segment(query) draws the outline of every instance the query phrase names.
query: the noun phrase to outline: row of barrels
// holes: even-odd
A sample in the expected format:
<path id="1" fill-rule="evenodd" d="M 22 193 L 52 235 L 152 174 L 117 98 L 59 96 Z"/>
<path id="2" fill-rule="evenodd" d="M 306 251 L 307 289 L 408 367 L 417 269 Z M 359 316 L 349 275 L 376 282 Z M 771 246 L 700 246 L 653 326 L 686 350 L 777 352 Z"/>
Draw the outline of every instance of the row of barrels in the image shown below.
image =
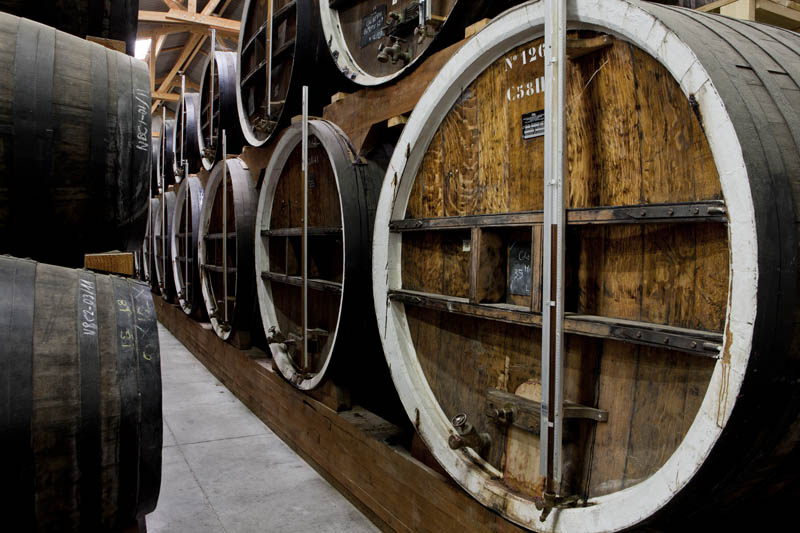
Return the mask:
<path id="1" fill-rule="evenodd" d="M 195 313 L 199 302 L 223 339 L 259 315 L 276 368 L 295 388 L 312 390 L 340 366 L 355 374 L 355 388 L 374 380 L 367 365 L 384 359 L 409 420 L 445 471 L 477 500 L 514 522 L 535 531 L 615 531 L 644 526 L 671 530 L 689 519 L 698 524 L 749 520 L 742 510 L 757 506 L 778 518 L 799 489 L 795 473 L 800 465 L 800 354 L 797 347 L 799 194 L 795 185 L 800 156 L 800 36 L 788 31 L 668 6 L 619 0 L 568 3 L 566 234 L 562 474 L 554 498 L 544 493 L 544 473 L 539 469 L 542 398 L 541 355 L 543 242 L 544 3 L 531 1 L 508 9 L 462 46 L 432 82 L 409 119 L 389 160 L 376 152 L 358 154 L 340 128 L 322 119 L 309 122 L 307 188 L 303 186 L 301 125 L 279 128 L 276 113 L 267 112 L 258 123 L 275 132 L 269 165 L 256 177 L 241 158 L 217 160 L 206 184 L 184 179 L 170 208 L 169 189 L 151 203 L 154 241 L 148 252 L 168 280 L 153 287 L 195 303 L 186 312 Z M 322 2 L 325 6 L 358 7 L 358 2 Z M 258 297 L 258 313 L 252 308 L 253 283 Z M 215 111 L 207 122 L 222 124 Z"/>

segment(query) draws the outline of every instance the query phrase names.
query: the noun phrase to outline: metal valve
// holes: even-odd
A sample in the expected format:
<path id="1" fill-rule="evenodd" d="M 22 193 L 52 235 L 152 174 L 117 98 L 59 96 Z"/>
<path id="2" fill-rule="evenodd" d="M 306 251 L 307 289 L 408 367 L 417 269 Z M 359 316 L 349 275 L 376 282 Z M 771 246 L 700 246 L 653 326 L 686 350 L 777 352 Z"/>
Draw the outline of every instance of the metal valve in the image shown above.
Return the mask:
<path id="1" fill-rule="evenodd" d="M 393 65 L 399 61 L 403 61 L 404 65 L 409 63 L 411 59 L 410 53 L 401 51 L 401 43 L 406 42 L 396 37 L 390 36 L 391 45 L 387 46 L 382 43 L 379 45 L 377 58 L 379 62 L 384 63 L 390 60 Z"/>
<path id="2" fill-rule="evenodd" d="M 457 450 L 466 447 L 473 448 L 479 455 L 483 455 L 491 447 L 491 436 L 487 433 L 479 433 L 472 424 L 467 421 L 467 415 L 463 412 L 453 417 L 452 423 L 457 433 L 449 437 L 448 442 L 450 449 Z"/>

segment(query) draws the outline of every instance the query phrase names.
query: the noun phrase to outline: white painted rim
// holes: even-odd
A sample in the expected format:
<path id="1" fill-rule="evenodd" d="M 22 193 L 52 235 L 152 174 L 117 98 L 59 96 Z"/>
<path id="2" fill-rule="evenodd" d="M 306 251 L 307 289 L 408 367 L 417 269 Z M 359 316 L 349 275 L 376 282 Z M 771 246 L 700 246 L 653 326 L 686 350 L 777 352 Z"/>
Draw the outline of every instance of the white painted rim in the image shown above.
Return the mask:
<path id="1" fill-rule="evenodd" d="M 176 193 L 175 206 L 171 231 L 171 251 L 172 267 L 177 299 L 181 308 L 185 314 L 189 315 L 194 311 L 190 301 L 179 295 L 185 292 L 185 282 L 178 257 L 177 234 L 180 228 L 180 223 L 176 224 L 175 221 L 179 221 L 183 216 L 183 209 L 185 202 L 185 198 L 189 191 L 189 184 L 191 180 L 196 178 L 190 176 L 180 184 Z"/>
<path id="2" fill-rule="evenodd" d="M 752 325 L 756 316 L 758 271 L 755 214 L 741 146 L 725 106 L 708 75 L 690 48 L 650 13 L 624 0 L 568 1 L 570 25 L 601 30 L 631 42 L 661 62 L 679 83 L 684 94 L 696 96 L 729 211 L 729 247 L 730 251 L 729 304 L 725 327 L 722 359 L 718 360 L 700 409 L 684 440 L 664 465 L 645 481 L 615 493 L 592 499 L 591 506 L 553 511 L 545 522 L 539 522 L 540 514 L 531 501 L 508 492 L 494 477 L 503 475 L 472 452 L 450 450 L 446 438 L 455 431 L 433 394 L 417 361 L 403 305 L 386 299 L 389 290 L 401 287 L 401 235 L 389 233 L 389 221 L 404 216 L 412 185 L 425 151 L 418 148 L 428 146 L 442 119 L 465 87 L 504 53 L 543 34 L 543 7 L 541 2 L 522 4 L 499 16 L 457 52 L 428 87 L 406 125 L 390 164 L 378 204 L 373 247 L 373 291 L 380 333 L 394 383 L 409 417 L 418 420 L 420 434 L 440 463 L 457 482 L 484 505 L 506 504 L 504 515 L 523 526 L 542 532 L 597 532 L 614 531 L 634 526 L 660 510 L 690 481 L 707 458 L 729 418 L 744 378 L 752 343 Z"/>
<path id="3" fill-rule="evenodd" d="M 344 38 L 339 17 L 338 11 L 330 8 L 327 1 L 321 1 L 319 5 L 321 21 L 325 40 L 332 58 L 337 67 L 347 78 L 361 86 L 377 86 L 389 82 L 402 75 L 410 68 L 417 63 L 421 56 L 418 57 L 398 71 L 392 74 L 384 76 L 374 76 L 365 72 L 353 57 Z"/>
<path id="4" fill-rule="evenodd" d="M 295 122 L 281 136 L 266 169 L 260 193 L 256 217 L 255 248 L 256 284 L 258 288 L 258 298 L 264 330 L 267 337 L 272 326 L 280 330 L 271 289 L 271 282 L 261 279 L 261 272 L 270 270 L 268 240 L 261 237 L 261 231 L 270 229 L 272 207 L 276 189 L 283 169 L 293 150 L 302 140 L 302 125 Z M 299 390 L 311 390 L 317 387 L 325 377 L 333 356 L 333 350 L 336 345 L 347 282 L 346 272 L 344 270 L 338 316 L 330 351 L 322 367 L 312 378 L 297 382 L 298 373 L 290 357 L 282 344 L 272 343 L 270 347 L 274 362 L 283 376 Z M 327 145 L 324 134 L 320 136 L 320 121 L 312 120 L 309 124 L 309 134 L 316 136 L 326 149 L 335 178 L 339 198 L 342 229 L 342 247 L 346 250 L 343 212 L 338 174 L 335 163 L 330 157 L 330 152 L 334 147 Z"/>
<path id="5" fill-rule="evenodd" d="M 210 303 L 215 303 L 204 268 L 207 250 L 205 239 L 208 232 L 213 205 L 213 201 L 203 201 L 200 213 L 198 233 L 198 266 L 200 270 L 201 288 L 205 305 L 210 321 L 215 332 L 221 339 L 228 340 L 235 329 L 231 328 L 226 331 L 222 329 L 220 321 L 213 317 L 213 309 Z M 216 192 L 221 183 L 223 162 L 219 161 L 214 167 L 204 190 L 204 199 L 215 199 Z M 231 171 L 230 165 L 239 164 L 243 169 L 247 166 L 237 158 L 227 159 L 229 175 Z M 234 191 L 229 191 L 231 195 Z"/>
<path id="6" fill-rule="evenodd" d="M 241 68 L 241 56 L 245 27 L 244 20 L 242 20 L 237 47 L 236 66 L 236 97 L 238 113 L 242 131 L 247 142 L 254 147 L 259 147 L 265 144 L 273 134 L 267 135 L 261 140 L 253 130 L 252 125 L 247 117 L 244 108 L 241 86 L 242 71 Z M 244 18 L 247 14 L 252 0 L 245 0 L 245 2 L 242 13 Z"/>

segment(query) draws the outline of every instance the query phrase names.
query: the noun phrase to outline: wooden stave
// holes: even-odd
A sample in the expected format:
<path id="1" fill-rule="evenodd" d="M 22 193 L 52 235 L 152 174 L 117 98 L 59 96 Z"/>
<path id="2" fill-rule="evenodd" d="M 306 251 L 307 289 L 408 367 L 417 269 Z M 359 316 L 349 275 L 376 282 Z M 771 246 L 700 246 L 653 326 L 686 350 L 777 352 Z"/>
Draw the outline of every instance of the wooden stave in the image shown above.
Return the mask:
<path id="1" fill-rule="evenodd" d="M 268 135 L 257 135 L 245 110 L 241 87 L 242 67 L 242 48 L 246 26 L 245 19 L 249 14 L 252 0 L 246 0 L 243 9 L 243 16 L 236 56 L 236 101 L 241 130 L 248 145 L 255 147 L 260 147 L 277 138 L 278 134 L 289 125 L 292 117 L 301 114 L 302 87 L 306 85 L 312 88 L 309 92 L 309 113 L 315 116 L 322 115 L 322 108 L 330 102 L 330 96 L 336 92 L 348 88 L 350 83 L 340 79 L 336 72 L 332 59 L 326 49 L 319 16 L 319 0 L 296 0 L 296 33 L 290 81 L 286 91 L 286 100 L 276 119 L 276 125 Z M 313 82 L 319 79 L 340 80 L 338 84 L 327 82 L 324 86 Z"/>
<path id="2" fill-rule="evenodd" d="M 299 380 L 299 374 L 290 359 L 277 347 L 270 346 L 276 366 L 283 376 L 295 387 L 301 390 L 313 390 L 322 384 L 327 377 L 334 375 L 343 383 L 352 381 L 352 374 L 348 370 L 358 372 L 371 365 L 368 357 L 356 357 L 352 355 L 369 352 L 362 347 L 374 340 L 377 329 L 373 315 L 363 313 L 363 309 L 370 306 L 371 288 L 368 283 L 371 264 L 370 247 L 378 192 L 385 166 L 359 159 L 347 135 L 336 125 L 326 120 L 311 120 L 309 124 L 309 133 L 316 136 L 326 150 L 337 178 L 341 211 L 344 249 L 343 254 L 344 262 L 341 301 L 334 342 L 322 367 L 312 378 Z M 278 181 L 289 154 L 301 141 L 301 124 L 297 123 L 283 132 L 264 174 L 256 217 L 255 275 L 260 313 L 265 334 L 269 337 L 272 326 L 279 328 L 271 295 L 266 281 L 261 278 L 261 272 L 268 269 L 268 253 L 260 234 L 262 230 L 269 229 L 269 215 Z"/>
<path id="3" fill-rule="evenodd" d="M 173 132 L 173 165 L 175 175 L 183 177 L 185 170 L 189 174 L 195 174 L 201 170 L 201 161 L 198 137 L 199 121 L 199 92 L 186 92 L 179 101 L 179 105 L 176 116 L 176 126 Z M 181 150 L 183 150 L 183 163 L 181 159 Z M 186 120 L 183 119 L 185 107 Z M 180 141 L 183 134 L 183 142 Z M 184 162 L 186 167 L 184 170 Z"/>
<path id="4" fill-rule="evenodd" d="M 240 153 L 246 142 L 239 123 L 236 96 L 237 75 L 236 70 L 236 54 L 233 52 L 215 51 L 213 58 L 219 86 L 219 95 L 218 99 L 219 113 L 217 132 L 221 135 L 222 129 L 226 131 L 227 154 L 231 155 Z M 199 110 L 198 119 L 201 125 L 198 130 L 198 141 L 202 164 L 206 171 L 211 172 L 216 164 L 222 159 L 222 148 L 221 139 L 217 140 L 216 147 L 213 157 L 206 157 L 205 152 L 205 135 L 202 128 L 203 118 L 202 111 L 207 100 L 207 93 L 205 89 L 206 75 L 210 68 L 212 58 L 209 56 L 203 69 L 204 74 L 201 80 Z"/>
<path id="5" fill-rule="evenodd" d="M 225 330 L 215 315 L 211 295 L 210 283 L 204 268 L 208 262 L 206 257 L 207 251 L 205 242 L 209 227 L 215 196 L 222 179 L 222 161 L 216 164 L 204 188 L 204 197 L 200 213 L 198 237 L 198 264 L 200 272 L 201 286 L 205 308 L 215 332 L 220 338 L 227 341 L 236 333 L 249 333 L 252 324 L 256 300 L 252 284 L 254 263 L 253 255 L 256 208 L 258 201 L 258 192 L 248 168 L 240 158 L 227 159 L 227 167 L 232 186 L 227 193 L 233 195 L 234 213 L 236 224 L 236 266 L 235 301 L 229 329 Z"/>
<path id="6" fill-rule="evenodd" d="M 184 221 L 183 209 L 186 201 L 187 189 L 191 208 L 191 218 L 190 222 L 192 230 L 191 246 L 192 258 L 190 280 L 190 285 L 197 288 L 200 284 L 200 272 L 197 264 L 198 250 L 198 230 L 203 191 L 202 185 L 198 177 L 190 176 L 181 183 L 176 195 L 174 214 L 173 220 Z M 202 300 L 202 292 L 193 289 L 189 298 L 186 297 L 186 289 L 181 264 L 178 257 L 177 235 L 181 227 L 181 223 L 177 224 L 173 222 L 171 230 L 171 252 L 172 268 L 178 303 L 182 310 L 189 316 L 200 316 L 204 307 Z"/>
<path id="7" fill-rule="evenodd" d="M 145 64 L 119 53 L 30 21 L 3 14 L 2 23 L 5 46 L 4 68 L 13 74 L 8 80 L 20 77 L 16 91 L 13 82 L 7 85 L 2 125 L 5 148 L 2 165 L 8 196 L 0 208 L 8 217 L 16 232 L 3 227 L 3 251 L 69 265 L 81 265 L 83 254 L 114 249 L 133 250 L 140 245 L 146 221 L 145 189 L 150 155 L 145 139 L 149 138 L 150 120 L 145 120 L 149 101 L 149 82 Z M 21 171 L 24 166 L 27 180 L 14 179 Z M 36 84 L 38 91 L 21 89 Z M 40 52 L 40 62 L 35 61 L 37 48 Z M 19 61 L 15 60 L 17 49 L 21 55 Z M 40 186 L 45 179 L 50 187 Z M 56 160 L 61 171 L 55 172 Z"/>
<path id="8" fill-rule="evenodd" d="M 779 434 L 766 440 L 772 443 L 760 448 L 762 452 L 769 450 L 771 446 L 777 449 L 782 446 L 782 457 L 761 458 L 760 464 L 753 462 L 749 465 L 732 469 L 730 464 L 743 457 L 758 458 L 758 450 L 751 449 L 749 453 L 743 452 L 752 441 L 751 435 L 753 431 L 747 432 L 746 409 L 741 409 L 741 403 L 737 405 L 732 417 L 743 417 L 739 423 L 730 422 L 726 427 L 726 432 L 720 440 L 713 451 L 716 455 L 710 460 L 700 466 L 699 473 L 691 480 L 691 484 L 675 497 L 671 499 L 670 505 L 648 517 L 639 518 L 639 522 L 646 521 L 661 527 L 671 520 L 675 522 L 684 521 L 689 511 L 697 512 L 699 508 L 698 502 L 704 498 L 707 502 L 712 488 L 716 491 L 720 490 L 721 480 L 726 478 L 731 479 L 738 477 L 739 482 L 747 483 L 748 469 L 751 474 L 765 478 L 769 475 L 778 472 L 796 471 L 798 457 L 796 443 L 799 438 L 796 431 L 792 435 L 791 424 L 797 420 L 798 408 L 797 393 L 791 394 L 791 388 L 792 376 L 798 376 L 796 347 L 791 354 L 780 353 L 780 349 L 775 350 L 775 359 L 782 362 L 785 369 L 789 371 L 789 377 L 785 377 L 780 371 L 776 371 L 774 367 L 769 369 L 768 364 L 762 364 L 760 368 L 755 368 L 756 372 L 752 372 L 753 366 L 749 370 L 748 380 L 751 388 L 751 397 L 746 400 L 752 399 L 752 391 L 760 391 L 763 396 L 771 396 L 766 393 L 778 384 L 779 396 L 784 402 L 777 400 L 768 402 L 774 408 L 780 407 L 777 411 L 776 419 L 782 419 L 782 424 L 773 432 Z M 763 234 L 770 234 L 770 225 L 773 230 L 780 225 L 774 221 L 781 218 L 783 226 L 790 225 L 794 220 L 793 216 L 797 209 L 798 201 L 793 208 L 789 203 L 791 196 L 789 187 L 779 173 L 774 176 L 777 183 L 769 183 L 772 196 L 766 191 L 761 190 L 761 196 L 767 202 L 759 206 L 761 218 L 759 232 Z M 781 272 L 783 279 L 780 283 L 782 287 L 790 287 L 789 294 L 786 299 L 789 303 L 782 306 L 784 310 L 796 309 L 794 289 L 796 272 L 792 258 L 796 256 L 796 233 L 793 231 L 781 233 L 782 245 L 784 251 L 782 265 L 773 256 L 771 264 L 766 270 L 772 272 Z M 651 13 L 658 14 L 658 18 L 663 20 L 670 17 L 669 13 L 678 13 L 682 16 L 690 19 L 694 17 L 703 20 L 712 20 L 720 24 L 748 26 L 753 29 L 765 28 L 757 24 L 736 21 L 720 17 L 714 18 L 701 14 L 695 14 L 690 11 L 659 6 L 647 6 L 643 3 L 641 7 Z M 387 264 L 386 269 L 376 266 L 373 271 L 373 279 L 375 287 L 375 304 L 378 315 L 379 323 L 384 320 L 395 320 L 394 316 L 388 317 L 386 313 L 386 303 L 382 300 L 386 297 L 383 290 L 386 282 L 381 280 L 386 277 L 392 277 L 397 276 L 395 268 Z M 397 182 L 409 155 L 403 156 L 396 152 L 392 162 L 395 169 L 401 169 L 393 176 L 387 176 L 379 208 L 379 215 L 381 224 L 387 221 L 389 202 L 404 201 L 389 194 L 394 188 L 390 183 L 392 177 Z M 475 495 L 479 490 L 472 478 L 467 484 L 459 475 L 448 468 L 452 476 L 473 495 L 483 503 L 495 509 L 509 517 L 505 510 L 512 505 L 497 494 L 493 497 L 485 492 Z M 778 347 L 789 344 L 785 339 L 795 340 L 790 336 L 793 311 L 783 316 L 783 322 L 780 327 L 782 333 L 776 336 L 773 329 L 769 334 L 766 325 L 773 325 L 775 321 L 760 321 L 760 325 L 764 328 L 762 341 L 768 340 L 774 346 Z M 713 504 L 717 506 L 715 510 L 716 518 L 736 505 L 735 498 L 740 497 L 736 487 L 729 487 L 727 491 L 720 491 L 722 497 L 718 497 L 714 493 Z M 383 262 L 387 258 L 385 246 L 389 246 L 390 254 L 393 247 L 397 245 L 393 242 L 387 243 L 382 227 L 376 227 L 376 242 L 374 250 L 376 262 Z M 623 2 L 609 2 L 609 4 L 620 4 L 608 7 L 610 11 L 620 18 L 629 14 L 624 11 L 628 8 L 632 13 L 638 8 L 638 4 L 629 6 Z M 681 36 L 686 35 L 696 37 L 699 42 L 701 38 L 691 33 L 686 21 L 676 18 L 671 25 L 672 29 Z M 785 152 L 776 158 L 787 157 L 792 161 L 797 161 L 797 146 L 800 146 L 800 137 L 796 132 L 797 125 L 795 121 L 794 146 L 786 148 Z M 534 529 L 550 531 L 552 527 L 568 527 L 562 525 L 554 526 L 548 523 L 540 525 L 533 520 L 527 522 L 511 517 L 516 522 Z M 787 48 L 793 46 L 794 50 L 798 50 L 796 34 L 783 30 L 772 29 L 786 37 L 784 43 Z M 398 389 L 405 388 L 404 392 L 408 392 L 408 388 L 421 385 L 410 385 L 410 381 L 397 382 L 401 373 L 408 369 L 393 367 L 395 382 Z M 530 12 L 525 12 L 530 3 L 514 10 L 515 14 L 519 17 L 526 17 L 533 21 L 535 8 L 529 7 Z M 418 137 L 409 137 L 405 135 L 401 138 L 400 143 L 409 142 L 409 146 L 427 146 L 427 142 L 420 141 Z M 769 300 L 774 293 L 769 290 L 769 283 L 765 283 L 767 290 L 762 291 L 760 286 L 758 291 L 762 299 L 771 303 L 771 307 L 775 309 L 775 303 Z M 418 108 L 422 110 L 418 113 L 431 113 L 434 109 L 439 112 L 431 102 L 426 102 L 424 97 Z M 583 27 L 609 32 L 598 21 L 599 17 L 594 19 L 592 23 L 584 22 Z M 706 42 L 698 50 L 708 52 L 707 56 L 712 56 L 711 62 L 715 64 L 712 47 Z M 484 47 L 498 46 L 493 34 L 485 40 Z M 409 404 L 406 397 L 401 393 L 409 417 L 414 420 L 413 409 L 409 411 Z M 751 142 L 750 151 L 758 149 L 758 139 L 756 137 L 747 140 Z M 613 528 L 606 521 L 602 527 L 597 521 L 592 527 L 603 528 L 604 532 Z M 752 120 L 748 115 L 752 112 L 742 113 L 737 109 L 731 112 L 745 116 L 744 120 Z M 625 33 L 622 38 L 636 44 L 640 44 Z M 750 414 L 762 412 L 753 403 Z M 774 428 L 767 423 L 763 428 L 767 434 Z M 758 179 L 749 184 L 754 189 L 758 189 Z M 390 366 L 397 365 L 398 359 L 390 358 Z M 758 168 L 759 163 L 749 160 L 748 164 Z M 768 160 L 763 155 L 752 159 L 764 161 Z M 432 86 L 436 85 L 437 81 L 441 84 L 446 80 L 439 79 L 432 82 Z M 726 83 L 718 78 L 714 79 L 715 83 Z M 763 496 L 764 504 L 769 500 L 769 496 Z M 521 44 L 530 39 L 520 40 L 515 44 Z M 800 77 L 795 74 L 794 79 L 796 84 Z M 725 65 L 735 65 L 735 61 L 730 61 Z M 647 21 L 636 21 L 645 26 Z M 794 483 L 794 494 L 797 490 L 797 484 Z M 416 165 L 420 161 L 414 160 L 412 164 Z M 456 67 L 449 69 L 456 73 Z M 764 373 L 770 374 L 765 380 Z M 572 15 L 573 6 L 569 6 Z M 800 198 L 796 192 L 794 198 Z M 385 334 L 385 325 L 381 333 Z M 465 87 L 469 82 L 462 82 Z M 428 445 L 435 444 L 428 440 Z M 617 32 L 623 33 L 615 26 Z M 763 255 L 770 256 L 769 251 Z M 685 70 L 681 70 L 681 74 L 685 74 Z M 699 519 L 699 515 L 695 515 L 695 519 Z M 754 111 L 753 115 L 760 118 Z M 758 262 L 764 261 L 763 256 Z M 755 354 L 760 350 L 753 350 Z M 435 91 L 439 94 L 444 91 Z M 437 129 L 434 123 L 433 130 Z M 420 131 L 416 128 L 415 134 Z M 696 33 L 698 28 L 693 28 Z M 761 169 L 756 168 L 756 173 Z M 773 221 L 768 221 L 771 216 Z M 771 235 L 774 239 L 775 232 Z M 770 262 L 768 257 L 765 262 Z M 782 464 L 778 461 L 785 460 Z M 772 242 L 765 239 L 764 242 Z M 735 519 L 741 519 L 740 515 Z M 781 192 L 775 193 L 776 189 Z M 418 123 L 424 122 L 420 119 Z M 741 389 L 746 391 L 747 387 Z M 788 44 L 791 39 L 792 44 Z M 616 524 L 613 529 L 617 529 Z"/>
<path id="9" fill-rule="evenodd" d="M 160 173 L 160 185 L 163 193 L 169 186 L 180 182 L 183 176 L 176 172 L 175 149 L 176 119 L 169 119 L 162 122 L 159 140 L 159 156 L 158 169 Z"/>
<path id="10" fill-rule="evenodd" d="M 156 215 L 159 209 L 159 200 L 156 198 L 151 198 L 149 204 L 149 208 L 147 225 L 145 237 L 142 247 L 142 269 L 143 277 L 142 281 L 146 282 L 150 287 L 152 292 L 158 292 L 158 285 L 154 269 L 155 265 L 153 255 L 153 247 L 154 243 L 152 229 L 154 227 Z"/>
<path id="11" fill-rule="evenodd" d="M 174 281 L 171 271 L 171 241 L 169 237 L 171 234 L 174 214 L 175 192 L 167 191 L 158 200 L 158 205 L 154 221 L 155 225 L 153 236 L 154 241 L 153 250 L 154 269 L 158 290 L 164 300 L 172 302 L 175 296 L 175 288 Z M 158 240 L 161 240 L 161 249 L 163 256 L 158 253 Z M 162 225 L 162 219 L 166 215 L 166 221 Z"/>
<path id="12" fill-rule="evenodd" d="M 0 11 L 30 19 L 83 39 L 88 36 L 105 38 L 122 41 L 126 44 L 126 53 L 132 57 L 135 52 L 135 42 L 137 33 L 139 0 L 110 1 L 102 0 L 51 0 L 47 6 L 42 2 L 32 2 L 25 0 L 3 0 L 0 4 Z M 106 15 L 106 6 L 109 11 Z"/>
<path id="13" fill-rule="evenodd" d="M 162 435 L 160 365 L 155 309 L 145 284 L 123 278 L 0 256 L 0 292 L 10 296 L 3 299 L 0 322 L 16 325 L 14 333 L 4 328 L 0 369 L 7 378 L 13 375 L 18 379 L 4 380 L 7 398 L 15 398 L 14 407 L 2 409 L 16 418 L 16 426 L 5 428 L 4 451 L 9 452 L 8 481 L 18 481 L 5 487 L 7 521 L 27 530 L 106 530 L 126 528 L 155 508 L 160 485 Z M 119 351 L 114 338 L 133 333 L 132 342 Z M 50 297 L 55 287 L 72 297 L 53 303 Z M 128 390 L 123 390 L 122 380 L 127 380 Z"/>
<path id="14" fill-rule="evenodd" d="M 520 0 L 505 0 L 498 2 L 466 1 L 462 0 L 456 3 L 434 39 L 412 62 L 386 76 L 374 76 L 364 71 L 352 58 L 347 49 L 346 40 L 342 35 L 338 15 L 331 15 L 332 9 L 323 3 L 320 8 L 321 21 L 325 41 L 328 45 L 329 51 L 338 69 L 345 78 L 360 86 L 371 87 L 383 85 L 405 75 L 432 54 L 463 38 L 466 26 L 487 17 L 497 16 L 506 7 L 520 2 Z M 342 58 L 342 65 L 339 65 L 339 58 Z"/>

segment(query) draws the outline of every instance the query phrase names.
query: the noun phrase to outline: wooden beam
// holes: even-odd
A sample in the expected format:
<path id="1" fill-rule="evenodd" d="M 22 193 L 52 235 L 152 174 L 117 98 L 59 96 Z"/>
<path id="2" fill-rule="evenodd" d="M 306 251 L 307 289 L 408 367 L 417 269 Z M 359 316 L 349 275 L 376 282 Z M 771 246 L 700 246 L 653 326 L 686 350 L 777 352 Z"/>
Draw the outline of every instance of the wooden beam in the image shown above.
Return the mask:
<path id="1" fill-rule="evenodd" d="M 179 101 L 180 96 L 178 94 L 166 92 L 154 92 L 152 95 L 153 100 L 159 100 L 166 101 L 175 102 Z"/>
<path id="2" fill-rule="evenodd" d="M 193 13 L 197 13 L 197 0 L 188 0 L 188 4 L 187 8 L 188 12 Z"/>
<path id="3" fill-rule="evenodd" d="M 166 6 L 170 9 L 176 9 L 181 10 L 186 9 L 180 0 L 162 0 Z"/>
<path id="4" fill-rule="evenodd" d="M 199 84 L 191 80 L 187 77 L 186 80 L 186 88 L 188 89 L 199 90 L 200 88 Z M 177 76 L 172 80 L 172 84 L 170 88 L 179 87 L 181 86 L 181 81 Z M 163 76 L 162 77 L 155 79 L 155 83 L 159 85 L 164 82 L 167 77 Z"/>
<path id="5" fill-rule="evenodd" d="M 177 33 L 188 32 L 197 29 L 197 25 L 187 24 L 160 24 L 156 25 L 151 25 L 145 28 L 140 26 L 137 33 L 137 39 L 156 38 L 164 34 L 164 36 Z"/>
<path id="6" fill-rule="evenodd" d="M 241 23 L 237 21 L 214 16 L 187 12 L 183 11 L 170 10 L 167 14 L 166 19 L 168 21 L 174 20 L 182 22 L 188 22 L 215 29 L 219 32 L 234 34 L 238 37 L 240 29 Z"/>
<path id="7" fill-rule="evenodd" d="M 773 15 L 790 20 L 796 23 L 800 23 L 800 3 L 794 2 L 789 0 L 777 1 L 779 2 L 773 1 L 759 0 L 756 5 L 756 20 L 761 20 L 759 11 L 767 12 Z"/>
<path id="8" fill-rule="evenodd" d="M 179 71 L 183 70 L 184 65 L 191 56 L 193 58 L 196 53 L 197 48 L 205 41 L 206 36 L 197 35 L 193 34 L 184 46 L 184 51 L 178 59 L 159 87 L 157 93 L 166 93 L 171 86 L 173 80 Z M 157 109 L 162 101 L 154 95 L 153 100 L 153 110 Z"/>
<path id="9" fill-rule="evenodd" d="M 697 8 L 698 11 L 705 12 L 711 12 L 718 13 L 720 8 L 727 5 L 737 1 L 738 0 L 718 0 L 716 1 Z"/>

